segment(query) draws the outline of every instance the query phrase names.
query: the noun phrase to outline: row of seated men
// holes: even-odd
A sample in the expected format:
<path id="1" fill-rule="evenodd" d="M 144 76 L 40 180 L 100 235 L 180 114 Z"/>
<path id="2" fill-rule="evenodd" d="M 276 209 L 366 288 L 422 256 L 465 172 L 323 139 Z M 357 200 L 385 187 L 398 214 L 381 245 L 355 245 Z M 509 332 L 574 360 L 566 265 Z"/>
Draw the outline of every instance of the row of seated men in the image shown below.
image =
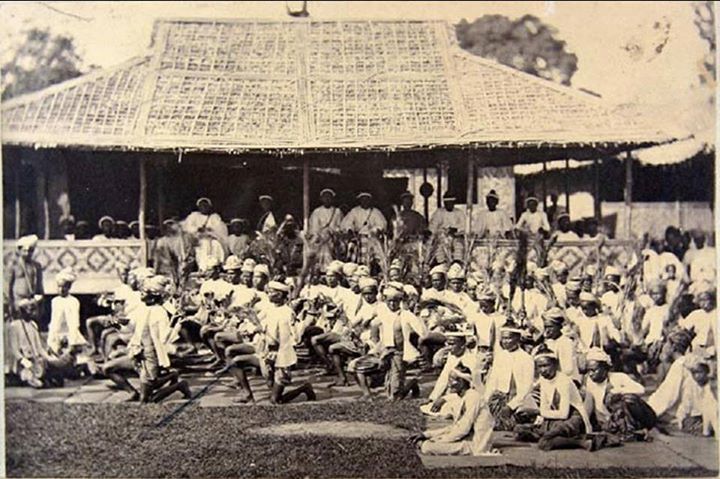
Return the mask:
<path id="1" fill-rule="evenodd" d="M 6 320 L 6 371 L 31 386 L 42 387 L 74 373 L 109 377 L 117 388 L 127 391 L 129 400 L 158 401 L 174 393 L 191 394 L 181 374 L 198 367 L 198 350 L 208 352 L 212 362 L 200 365 L 211 374 L 232 376 L 238 389 L 237 402 L 253 403 L 255 394 L 247 377 L 255 371 L 267 380 L 273 403 L 286 403 L 302 395 L 313 401 L 316 392 L 308 381 L 291 388 L 301 349 L 336 378 L 333 387 L 344 387 L 356 381 L 368 401 L 376 398 L 380 386 L 390 401 L 420 394 L 417 378 L 408 374 L 413 368 L 439 376 L 422 412 L 453 418 L 453 424 L 443 431 L 429 431 L 415 438 L 427 453 L 492 454 L 491 430 L 513 430 L 520 440 L 537 440 L 541 449 L 580 447 L 591 449 L 647 438 L 653 428 L 709 435 L 716 432 L 716 319 L 714 282 L 688 286 L 682 282 L 669 294 L 667 281 L 641 277 L 638 267 L 625 272 L 609 265 L 602 275 L 588 267 L 574 277 L 560 261 L 544 268 L 528 263 L 522 284 L 514 284 L 513 262 L 495 263 L 489 272 L 468 272 L 462 263 L 438 264 L 429 273 L 426 288 L 404 282 L 404 266 L 395 260 L 381 279 L 371 277 L 367 266 L 332 261 L 321 276 L 302 280 L 273 276 L 267 265 L 232 255 L 223 263 L 210 263 L 206 275 L 178 284 L 148 268 L 117 267 L 122 284 L 102 299 L 113 309 L 108 315 L 87 319 L 86 336 L 81 333 L 79 304 L 70 292 L 76 275 L 68 269 L 55 276 L 61 293 L 51 301 L 52 317 L 45 344 L 35 323 L 36 301 L 29 299 L 16 304 L 17 316 Z"/>

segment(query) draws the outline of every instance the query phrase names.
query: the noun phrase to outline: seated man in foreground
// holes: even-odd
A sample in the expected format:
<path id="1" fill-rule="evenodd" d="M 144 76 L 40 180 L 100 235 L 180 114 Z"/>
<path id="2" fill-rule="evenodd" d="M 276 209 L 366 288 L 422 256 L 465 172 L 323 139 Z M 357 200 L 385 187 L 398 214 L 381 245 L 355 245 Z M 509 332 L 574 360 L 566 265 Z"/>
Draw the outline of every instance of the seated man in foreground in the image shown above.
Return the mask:
<path id="1" fill-rule="evenodd" d="M 471 387 L 472 378 L 470 369 L 460 365 L 450 373 L 450 379 L 449 390 L 461 397 L 461 403 L 456 413 L 452 424 L 441 428 L 429 430 L 411 437 L 411 441 L 421 444 L 420 449 L 423 454 L 440 455 L 471 455 L 475 456 L 492 455 L 498 455 L 499 451 L 493 449 L 490 441 L 494 423 L 494 419 L 488 408 L 487 403 L 482 392 Z"/>

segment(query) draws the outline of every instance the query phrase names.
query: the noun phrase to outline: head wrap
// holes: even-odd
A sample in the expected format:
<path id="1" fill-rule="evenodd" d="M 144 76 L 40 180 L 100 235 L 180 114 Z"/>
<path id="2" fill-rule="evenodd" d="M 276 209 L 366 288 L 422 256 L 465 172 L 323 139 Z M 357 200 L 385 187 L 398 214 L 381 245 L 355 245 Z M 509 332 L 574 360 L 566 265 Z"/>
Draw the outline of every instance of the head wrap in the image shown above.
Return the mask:
<path id="1" fill-rule="evenodd" d="M 273 281 L 275 280 L 268 282 L 267 289 L 270 290 L 278 291 L 282 292 L 289 293 L 291 289 L 292 288 L 288 285 L 279 281 Z"/>
<path id="2" fill-rule="evenodd" d="M 578 292 L 582 289 L 580 281 L 575 280 L 571 280 L 566 283 L 565 286 L 566 291 L 571 292 Z"/>
<path id="3" fill-rule="evenodd" d="M 587 362 L 593 361 L 602 363 L 611 364 L 611 359 L 609 355 L 602 349 L 597 347 L 593 347 L 588 350 L 586 357 Z"/>
<path id="4" fill-rule="evenodd" d="M 597 297 L 591 293 L 584 291 L 580 293 L 579 298 L 581 302 L 592 302 L 599 305 L 599 301 Z"/>
<path id="5" fill-rule="evenodd" d="M 36 246 L 39 239 L 38 236 L 33 234 L 34 235 L 27 235 L 22 237 L 18 239 L 17 244 L 18 249 L 26 249 L 33 248 Z"/>
<path id="6" fill-rule="evenodd" d="M 71 267 L 66 267 L 57 273 L 55 277 L 56 282 L 59 286 L 64 284 L 76 282 L 74 281 L 78 278 Z"/>
<path id="7" fill-rule="evenodd" d="M 540 268 L 538 267 L 534 272 L 534 277 L 539 280 L 541 280 L 549 278 L 549 272 L 547 268 Z"/>
<path id="8" fill-rule="evenodd" d="M 400 197 L 401 199 L 408 198 L 414 199 L 414 195 L 410 192 L 408 191 L 404 191 L 406 192 L 402 193 Z"/>
<path id="9" fill-rule="evenodd" d="M 402 285 L 398 286 L 396 282 L 391 282 L 385 287 L 383 291 L 383 295 L 386 300 L 393 299 L 401 299 L 404 297 L 404 293 Z"/>
<path id="10" fill-rule="evenodd" d="M 564 262 L 560 260 L 554 260 L 551 264 L 550 266 L 553 271 L 557 274 L 565 273 L 568 272 L 568 268 L 566 264 Z"/>
<path id="11" fill-rule="evenodd" d="M 497 200 L 499 200 L 499 196 L 498 195 L 494 189 L 492 189 L 487 193 L 486 198 L 494 198 Z"/>
<path id="12" fill-rule="evenodd" d="M 230 255 L 225 261 L 223 268 L 227 271 L 235 271 L 241 269 L 243 265 L 242 261 L 235 255 Z"/>
<path id="13" fill-rule="evenodd" d="M 398 258 L 396 258 L 391 261 L 390 267 L 389 265 L 389 270 L 394 270 L 392 269 L 398 270 L 402 270 L 403 266 L 402 261 Z"/>
<path id="14" fill-rule="evenodd" d="M 114 225 L 115 224 L 115 220 L 110 216 L 106 215 L 107 216 L 104 216 L 99 219 L 97 224 L 100 229 L 102 227 L 102 223 L 108 221 Z"/>
<path id="15" fill-rule="evenodd" d="M 605 272 L 605 276 L 621 276 L 622 274 L 620 270 L 616 267 L 610 265 L 606 267 Z"/>
<path id="16" fill-rule="evenodd" d="M 430 270 L 430 276 L 438 275 L 439 274 L 445 276 L 447 276 L 447 267 L 443 264 L 438 264 Z"/>
<path id="17" fill-rule="evenodd" d="M 370 271 L 368 266 L 364 265 L 360 265 L 356 270 L 355 272 L 355 276 L 359 278 L 365 277 L 369 277 L 370 275 Z"/>
<path id="18" fill-rule="evenodd" d="M 253 273 L 256 265 L 256 261 L 251 258 L 246 258 L 243 262 L 241 269 L 242 272 L 247 273 Z"/>
<path id="19" fill-rule="evenodd" d="M 142 282 L 142 290 L 148 294 L 157 295 L 161 295 L 165 293 L 170 281 L 168 277 L 161 275 L 156 275 L 145 278 Z"/>
<path id="20" fill-rule="evenodd" d="M 447 276 L 449 280 L 465 279 L 465 273 L 462 266 L 457 263 L 453 263 L 450 267 L 447 272 Z"/>
<path id="21" fill-rule="evenodd" d="M 134 220 L 129 223 L 128 224 L 129 227 L 132 228 L 135 226 L 139 227 L 139 222 L 140 221 Z"/>
<path id="22" fill-rule="evenodd" d="M 340 261 L 336 260 L 334 260 L 327 266 L 326 270 L 326 274 L 333 274 L 342 275 L 343 271 L 344 263 Z"/>
<path id="23" fill-rule="evenodd" d="M 273 197 L 271 195 L 263 194 L 258 197 L 259 202 L 260 201 L 264 200 L 273 201 Z"/>
<path id="24" fill-rule="evenodd" d="M 545 323 L 550 323 L 555 324 L 559 326 L 563 324 L 564 320 L 564 314 L 562 310 L 558 307 L 553 307 L 542 313 L 542 318 Z"/>
<path id="25" fill-rule="evenodd" d="M 362 293 L 363 292 L 372 292 L 377 290 L 378 286 L 378 281 L 370 277 L 361 277 L 358 282 L 358 285 Z"/>
<path id="26" fill-rule="evenodd" d="M 584 274 L 585 277 L 593 277 L 597 274 L 597 268 L 594 264 L 590 264 L 585 267 Z"/>
<path id="27" fill-rule="evenodd" d="M 270 271 L 268 265 L 264 264 L 261 263 L 256 265 L 253 270 L 253 275 L 257 276 L 264 275 L 267 277 L 271 276 L 270 275 Z"/>
<path id="28" fill-rule="evenodd" d="M 524 200 L 526 201 L 524 202 L 526 206 L 532 201 L 533 201 L 538 204 L 539 204 L 539 201 L 537 197 L 533 196 L 530 196 Z"/>
<path id="29" fill-rule="evenodd" d="M 333 189 L 329 188 L 325 188 L 321 190 L 320 195 L 321 196 L 327 194 L 333 197 L 333 199 L 336 195 L 335 191 Z"/>
<path id="30" fill-rule="evenodd" d="M 562 211 L 562 212 L 558 214 L 557 218 L 558 222 L 561 218 L 568 218 L 569 220 L 570 216 L 569 213 L 565 212 L 567 211 Z"/>
<path id="31" fill-rule="evenodd" d="M 405 284 L 403 287 L 403 291 L 406 296 L 412 296 L 416 297 L 420 295 L 419 292 L 416 287 L 410 284 Z"/>
<path id="32" fill-rule="evenodd" d="M 360 199 L 363 197 L 367 197 L 371 199 L 373 197 L 371 193 L 364 191 L 362 192 L 361 192 L 356 195 L 356 199 Z"/>
<path id="33" fill-rule="evenodd" d="M 456 199 L 457 199 L 455 195 L 448 191 L 443 195 L 443 200 L 446 201 L 456 201 Z"/>
<path id="34" fill-rule="evenodd" d="M 496 301 L 496 293 L 490 288 L 485 285 L 481 285 L 476 291 L 477 300 L 478 302 L 487 301 Z"/>
<path id="35" fill-rule="evenodd" d="M 356 270 L 357 270 L 359 266 L 357 263 L 347 262 L 349 263 L 344 263 L 342 267 L 342 274 L 347 277 L 349 277 L 353 276 Z"/>
<path id="36" fill-rule="evenodd" d="M 518 326 L 511 318 L 507 318 L 509 319 L 501 326 L 500 331 L 502 333 L 508 333 L 521 335 L 523 333 L 523 329 Z"/>
<path id="37" fill-rule="evenodd" d="M 196 206 L 199 207 L 202 202 L 206 202 L 211 206 L 212 206 L 212 202 L 209 198 L 205 197 L 200 197 L 196 202 Z"/>
<path id="38" fill-rule="evenodd" d="M 537 360 L 544 358 L 548 358 L 553 359 L 557 361 L 558 359 L 556 353 L 549 349 L 547 345 L 541 343 L 536 349 L 534 353 L 534 359 Z"/>

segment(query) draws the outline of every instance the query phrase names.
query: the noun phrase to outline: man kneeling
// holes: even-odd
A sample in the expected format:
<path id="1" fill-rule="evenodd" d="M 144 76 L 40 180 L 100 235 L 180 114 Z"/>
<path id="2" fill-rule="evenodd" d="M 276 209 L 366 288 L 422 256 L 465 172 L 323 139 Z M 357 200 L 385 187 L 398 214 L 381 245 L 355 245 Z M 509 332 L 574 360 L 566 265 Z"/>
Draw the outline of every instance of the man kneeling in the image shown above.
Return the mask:
<path id="1" fill-rule="evenodd" d="M 449 384 L 449 390 L 461 397 L 461 403 L 455 415 L 452 425 L 436 429 L 429 430 L 411 437 L 411 441 L 415 443 L 421 443 L 420 449 L 423 454 L 440 455 L 471 455 L 475 456 L 490 455 L 496 455 L 500 452 L 492 448 L 490 441 L 494 423 L 494 419 L 487 406 L 486 400 L 481 392 L 471 387 L 472 378 L 470 369 L 460 365 L 451 372 Z"/>

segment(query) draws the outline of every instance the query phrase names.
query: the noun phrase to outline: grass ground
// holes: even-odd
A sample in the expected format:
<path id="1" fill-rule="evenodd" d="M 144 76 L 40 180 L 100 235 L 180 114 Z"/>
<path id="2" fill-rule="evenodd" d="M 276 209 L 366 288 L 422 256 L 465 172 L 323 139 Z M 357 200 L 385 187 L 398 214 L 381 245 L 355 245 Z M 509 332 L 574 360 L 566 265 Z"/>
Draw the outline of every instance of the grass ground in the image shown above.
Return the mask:
<path id="1" fill-rule="evenodd" d="M 416 400 L 396 404 L 346 403 L 270 407 L 201 408 L 193 404 L 161 427 L 156 424 L 176 408 L 172 405 L 124 406 L 113 404 L 70 405 L 11 402 L 6 405 L 6 470 L 9 477 L 274 477 L 295 478 L 318 477 L 661 477 L 710 476 L 706 469 L 666 469 L 628 470 L 610 467 L 602 470 L 543 469 L 522 467 L 472 468 L 432 470 L 424 469 L 412 446 L 403 439 L 377 439 L 365 440 L 316 436 L 277 437 L 245 433 L 249 428 L 292 422 L 333 420 L 342 421 L 369 421 L 419 432 L 423 424 Z"/>

